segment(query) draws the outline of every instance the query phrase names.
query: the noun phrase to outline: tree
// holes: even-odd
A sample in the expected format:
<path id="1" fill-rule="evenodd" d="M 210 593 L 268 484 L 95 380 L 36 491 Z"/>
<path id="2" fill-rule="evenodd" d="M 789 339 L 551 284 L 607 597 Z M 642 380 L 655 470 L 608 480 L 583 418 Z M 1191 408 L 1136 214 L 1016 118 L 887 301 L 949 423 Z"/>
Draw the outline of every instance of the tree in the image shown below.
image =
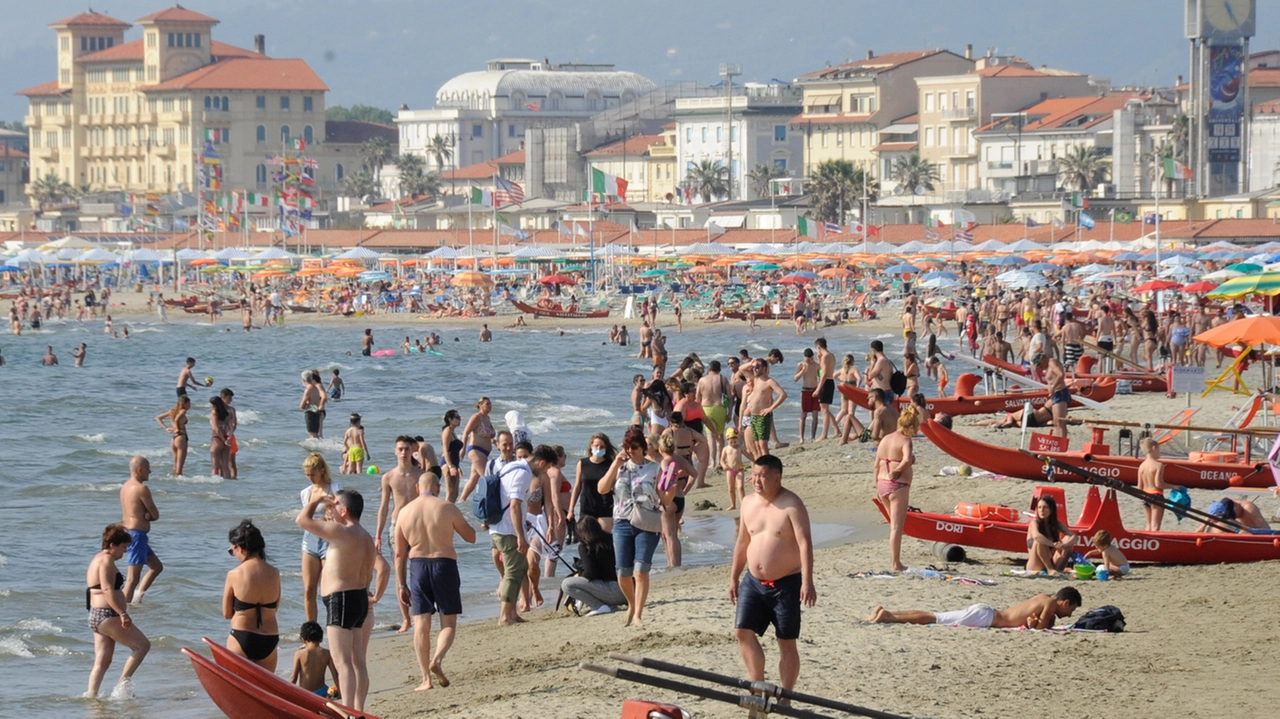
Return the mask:
<path id="1" fill-rule="evenodd" d="M 1188 155 L 1190 126 L 1189 117 L 1185 113 L 1177 115 L 1174 119 L 1168 139 L 1173 148 L 1172 157 L 1178 161 L 1186 163 Z"/>
<path id="2" fill-rule="evenodd" d="M 363 121 L 393 126 L 395 117 L 391 111 L 381 108 L 356 104 L 349 109 L 340 105 L 326 107 L 325 119 L 329 121 Z"/>
<path id="3" fill-rule="evenodd" d="M 49 174 L 32 182 L 30 186 L 31 195 L 35 198 L 41 207 L 49 205 L 56 205 L 72 197 L 76 191 L 70 184 L 64 181 L 54 172 L 50 172 Z"/>
<path id="4" fill-rule="evenodd" d="M 753 191 L 757 197 L 773 196 L 772 181 L 785 175 L 783 170 L 775 165 L 765 164 L 758 164 L 752 170 L 748 172 L 747 179 Z"/>
<path id="5" fill-rule="evenodd" d="M 375 177 L 367 169 L 362 169 L 354 173 L 347 175 L 342 182 L 343 191 L 348 195 L 361 198 L 378 195 L 381 189 Z"/>
<path id="6" fill-rule="evenodd" d="M 929 191 L 934 191 L 936 182 L 941 179 L 938 167 L 935 163 L 925 160 L 917 152 L 910 155 L 898 157 L 893 164 L 890 174 L 891 179 L 903 186 L 909 192 L 913 191 L 915 187 L 922 186 Z"/>
<path id="7" fill-rule="evenodd" d="M 848 212 L 861 204 L 864 192 L 869 199 L 874 199 L 879 191 L 879 182 L 862 169 L 845 160 L 829 160 L 818 164 L 811 176 L 809 185 L 810 205 L 815 220 L 843 224 Z"/>
<path id="8" fill-rule="evenodd" d="M 700 195 L 704 203 L 711 202 L 714 197 L 727 195 L 728 189 L 728 170 L 720 161 L 702 160 L 690 168 L 686 178 L 694 192 Z"/>
<path id="9" fill-rule="evenodd" d="M 446 138 L 440 135 L 436 135 L 429 140 L 425 149 L 428 154 L 432 156 L 436 164 L 437 171 L 443 171 L 447 163 L 453 158 L 453 150 L 450 141 Z"/>
<path id="10" fill-rule="evenodd" d="M 393 153 L 391 144 L 385 137 L 374 137 L 362 143 L 361 154 L 366 166 L 371 172 L 376 173 L 385 165 L 392 161 Z"/>
<path id="11" fill-rule="evenodd" d="M 1105 179 L 1107 175 L 1107 161 L 1096 148 L 1082 145 L 1075 145 L 1063 156 L 1058 159 L 1059 174 L 1063 188 L 1078 191 L 1087 192 Z"/>
<path id="12" fill-rule="evenodd" d="M 440 188 L 440 181 L 437 173 L 426 173 L 425 168 L 425 162 L 421 156 L 414 154 L 402 154 L 397 157 L 395 164 L 399 172 L 399 180 L 401 196 L 428 195 L 438 195 Z"/>

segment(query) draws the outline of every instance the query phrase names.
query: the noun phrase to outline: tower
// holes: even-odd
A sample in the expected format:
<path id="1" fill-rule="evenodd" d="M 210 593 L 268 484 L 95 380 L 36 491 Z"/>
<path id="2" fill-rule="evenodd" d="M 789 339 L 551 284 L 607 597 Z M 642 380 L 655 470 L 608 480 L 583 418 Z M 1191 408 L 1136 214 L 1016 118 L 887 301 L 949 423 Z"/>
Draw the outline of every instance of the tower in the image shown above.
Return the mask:
<path id="1" fill-rule="evenodd" d="M 1193 194 L 1200 197 L 1226 195 L 1247 191 L 1248 126 L 1251 109 L 1248 87 L 1248 68 L 1249 40 L 1256 32 L 1256 0 L 1185 0 L 1186 35 L 1191 44 L 1191 97 L 1189 163 L 1194 170 Z"/>
<path id="2" fill-rule="evenodd" d="M 84 13 L 52 23 L 49 27 L 56 31 L 57 39 L 58 86 L 60 90 L 70 89 L 75 85 L 76 61 L 83 55 L 107 49 L 123 43 L 124 31 L 131 27 L 129 23 L 90 10 Z"/>
<path id="3" fill-rule="evenodd" d="M 144 64 L 147 84 L 157 84 L 207 65 L 211 62 L 211 28 L 220 21 L 176 4 L 174 7 L 145 16 L 137 21 L 144 34 Z"/>

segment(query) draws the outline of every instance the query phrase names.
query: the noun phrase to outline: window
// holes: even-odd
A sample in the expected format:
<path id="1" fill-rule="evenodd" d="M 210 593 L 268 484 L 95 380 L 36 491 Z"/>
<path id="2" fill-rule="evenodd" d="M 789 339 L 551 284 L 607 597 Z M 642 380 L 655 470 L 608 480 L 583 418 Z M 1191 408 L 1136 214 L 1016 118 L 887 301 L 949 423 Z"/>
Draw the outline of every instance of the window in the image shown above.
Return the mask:
<path id="1" fill-rule="evenodd" d="M 964 128 L 954 128 L 954 135 L 953 146 L 958 150 L 964 149 L 966 143 L 964 141 Z"/>
<path id="2" fill-rule="evenodd" d="M 175 47 L 175 33 L 168 33 L 168 47 Z"/>
<path id="3" fill-rule="evenodd" d="M 314 108 L 313 105 L 313 99 L 310 95 L 303 98 L 303 112 L 312 112 Z"/>
<path id="4" fill-rule="evenodd" d="M 827 147 L 828 141 L 828 130 L 824 127 L 821 132 L 820 141 L 820 146 L 824 148 Z"/>
<path id="5" fill-rule="evenodd" d="M 959 109 L 959 91 L 952 91 L 951 96 L 951 106 L 956 109 Z"/>
<path id="6" fill-rule="evenodd" d="M 774 142 L 785 142 L 787 138 L 787 125 L 774 125 Z"/>
<path id="7" fill-rule="evenodd" d="M 106 82 L 106 68 L 92 68 L 87 71 L 86 76 L 88 83 L 102 83 Z"/>
<path id="8" fill-rule="evenodd" d="M 290 111 L 290 98 L 287 94 L 280 97 L 280 110 L 286 112 Z"/>
<path id="9" fill-rule="evenodd" d="M 936 130 L 937 143 L 939 147 L 948 147 L 948 133 L 946 127 L 939 126 Z"/>
<path id="10" fill-rule="evenodd" d="M 58 135 L 56 131 L 51 131 L 46 133 L 46 146 L 49 148 L 57 148 L 58 144 Z"/>
<path id="11" fill-rule="evenodd" d="M 112 80 L 115 82 L 129 82 L 129 68 L 112 68 Z"/>
<path id="12" fill-rule="evenodd" d="M 168 146 L 173 146 L 175 143 L 175 130 L 172 128 L 165 128 L 162 135 L 163 141 L 163 145 Z"/>
<path id="13" fill-rule="evenodd" d="M 934 128 L 930 127 L 925 128 L 924 145 L 927 147 L 932 147 L 934 144 Z"/>
<path id="14" fill-rule="evenodd" d="M 933 93 L 925 93 L 925 111 L 930 112 L 934 111 L 935 107 L 935 97 Z"/>
<path id="15" fill-rule="evenodd" d="M 965 95 L 966 109 L 972 110 L 975 109 L 975 91 L 971 90 L 967 90 Z"/>
<path id="16" fill-rule="evenodd" d="M 147 47 L 154 48 L 158 45 L 158 34 L 153 32 L 151 33 L 147 33 Z"/>
<path id="17" fill-rule="evenodd" d="M 723 127 L 716 127 L 716 143 L 723 142 Z"/>
<path id="18" fill-rule="evenodd" d="M 158 71 L 157 66 L 153 65 L 149 65 L 147 68 L 147 81 L 154 81 L 158 80 Z"/>
<path id="19" fill-rule="evenodd" d="M 256 142 L 263 145 L 266 141 L 266 129 L 264 125 L 258 125 L 256 129 Z"/>
<path id="20" fill-rule="evenodd" d="M 339 163 L 335 165 L 335 182 L 341 182 L 344 178 L 344 169 L 343 165 Z"/>
<path id="21" fill-rule="evenodd" d="M 736 124 L 735 126 L 731 127 L 730 132 L 730 142 L 737 142 L 738 137 L 737 128 Z"/>
<path id="22" fill-rule="evenodd" d="M 57 115 L 57 111 L 58 107 L 57 103 L 53 101 L 46 101 L 45 106 L 45 114 L 49 116 L 53 116 Z"/>
<path id="23" fill-rule="evenodd" d="M 188 145 L 190 140 L 189 137 L 189 128 L 184 125 L 179 128 L 179 143 L 182 145 Z"/>
<path id="24" fill-rule="evenodd" d="M 774 166 L 779 170 L 784 171 L 787 169 L 787 159 L 775 159 L 773 162 Z"/>
<path id="25" fill-rule="evenodd" d="M 291 137 L 290 127 L 287 125 L 282 125 L 280 131 L 282 142 L 286 143 L 286 144 L 290 141 Z"/>
<path id="26" fill-rule="evenodd" d="M 165 98 L 162 102 L 162 107 L 163 111 L 167 112 L 171 112 L 174 110 L 174 106 L 175 102 L 173 98 Z"/>
<path id="27" fill-rule="evenodd" d="M 194 36 L 194 46 L 198 48 L 201 47 L 201 35 L 197 32 Z"/>
<path id="28" fill-rule="evenodd" d="M 60 83 L 64 85 L 71 84 L 72 81 L 71 76 L 71 71 L 68 69 L 62 69 L 60 72 Z"/>
<path id="29" fill-rule="evenodd" d="M 516 126 L 513 124 L 508 124 L 508 138 L 516 138 Z"/>
<path id="30" fill-rule="evenodd" d="M 32 146 L 38 148 L 42 146 L 42 139 L 40 133 L 32 133 L 31 140 Z"/>
<path id="31" fill-rule="evenodd" d="M 265 164 L 258 164 L 255 169 L 255 177 L 257 185 L 264 186 L 267 181 L 267 172 Z"/>
<path id="32" fill-rule="evenodd" d="M 701 131 L 701 141 L 705 143 L 708 139 L 708 129 L 706 126 L 702 126 Z"/>
<path id="33" fill-rule="evenodd" d="M 312 126 L 308 125 L 304 127 L 303 134 L 303 139 L 309 146 L 313 141 L 313 130 Z"/>
<path id="34" fill-rule="evenodd" d="M 211 96 L 204 96 L 204 107 L 206 110 L 211 108 Z"/>
<path id="35" fill-rule="evenodd" d="M 226 95 L 221 98 L 221 110 L 225 112 L 229 112 L 229 99 Z"/>
<path id="36" fill-rule="evenodd" d="M 938 92 L 938 110 L 942 111 L 947 109 L 947 92 Z"/>
<path id="37" fill-rule="evenodd" d="M 71 48 L 70 43 L 70 38 L 66 37 L 62 37 L 60 40 L 60 49 L 63 51 L 70 51 Z"/>
<path id="38" fill-rule="evenodd" d="M 479 138 L 483 137 L 483 124 L 475 123 L 477 124 L 473 124 L 471 136 L 474 138 Z"/>
<path id="39" fill-rule="evenodd" d="M 261 95 L 255 97 L 255 109 L 261 111 L 265 111 L 266 107 L 266 97 Z"/>
<path id="40" fill-rule="evenodd" d="M 843 145 L 843 139 L 844 135 L 843 131 L 837 128 L 835 132 L 835 143 L 838 147 Z"/>
<path id="41" fill-rule="evenodd" d="M 692 131 L 692 127 L 686 127 L 685 142 L 692 142 L 693 133 Z"/>
<path id="42" fill-rule="evenodd" d="M 64 129 L 62 132 L 62 145 L 65 147 L 71 147 L 72 143 L 72 137 L 70 129 Z"/>

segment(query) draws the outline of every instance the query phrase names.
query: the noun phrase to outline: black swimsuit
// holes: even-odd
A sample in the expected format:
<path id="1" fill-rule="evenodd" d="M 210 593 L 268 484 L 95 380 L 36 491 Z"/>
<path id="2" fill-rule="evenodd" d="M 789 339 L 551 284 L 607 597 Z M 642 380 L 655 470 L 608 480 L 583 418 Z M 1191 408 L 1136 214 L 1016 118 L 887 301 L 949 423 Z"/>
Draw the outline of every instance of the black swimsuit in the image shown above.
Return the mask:
<path id="1" fill-rule="evenodd" d="M 252 661 L 260 661 L 271 655 L 275 650 L 279 641 L 279 635 L 266 635 L 244 630 L 232 629 L 230 634 L 238 642 L 246 657 Z M 235 612 L 256 610 L 257 616 L 257 627 L 262 627 L 262 609 L 267 608 L 274 609 L 278 607 L 278 600 L 270 603 L 255 604 L 243 602 L 233 595 L 233 608 Z"/>

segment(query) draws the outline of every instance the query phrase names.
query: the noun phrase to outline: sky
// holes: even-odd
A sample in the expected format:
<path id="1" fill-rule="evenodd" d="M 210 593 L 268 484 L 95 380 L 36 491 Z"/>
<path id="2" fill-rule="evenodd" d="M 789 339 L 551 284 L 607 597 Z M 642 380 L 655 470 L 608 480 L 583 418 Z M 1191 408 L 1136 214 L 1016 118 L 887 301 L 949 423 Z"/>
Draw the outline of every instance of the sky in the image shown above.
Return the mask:
<path id="1" fill-rule="evenodd" d="M 1172 85 L 1177 75 L 1188 75 L 1188 42 L 1183 36 L 1183 3 L 1176 0 L 750 0 L 641 0 L 619 4 L 572 0 L 230 0 L 185 0 L 185 6 L 220 19 L 213 38 L 250 49 L 254 33 L 265 33 L 269 56 L 305 58 L 331 89 L 326 104 L 430 108 L 437 88 L 454 75 L 483 68 L 489 58 L 512 57 L 606 63 L 645 75 L 658 84 L 682 81 L 716 82 L 719 62 L 742 63 L 745 81 L 787 80 L 831 64 L 896 50 L 943 48 L 962 54 L 967 43 L 980 55 L 990 48 L 1042 65 L 1107 77 L 1116 85 Z M 54 35 L 47 24 L 87 9 L 86 0 L 0 0 L 0 120 L 21 120 L 27 100 L 12 93 L 56 78 Z M 160 0 L 96 0 L 92 8 L 129 22 L 167 6 Z M 1280 8 L 1263 2 L 1251 51 L 1280 45 Z M 141 37 L 136 27 L 126 34 L 126 41 Z"/>

